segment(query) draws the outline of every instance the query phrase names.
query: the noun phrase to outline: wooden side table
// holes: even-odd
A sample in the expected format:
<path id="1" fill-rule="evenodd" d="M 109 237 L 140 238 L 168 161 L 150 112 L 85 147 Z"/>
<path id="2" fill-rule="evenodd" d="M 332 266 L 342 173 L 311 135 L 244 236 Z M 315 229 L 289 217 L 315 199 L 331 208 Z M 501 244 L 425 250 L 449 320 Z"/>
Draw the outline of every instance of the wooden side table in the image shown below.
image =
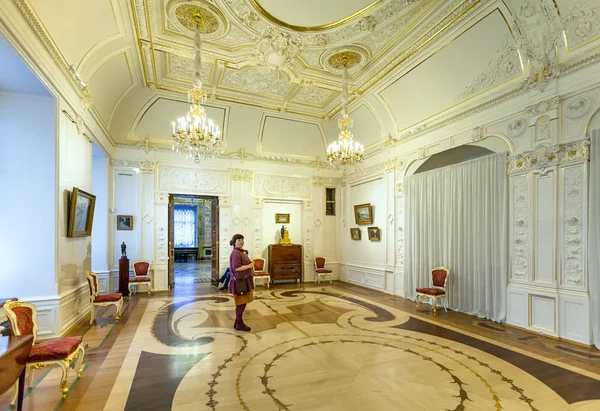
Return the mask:
<path id="1" fill-rule="evenodd" d="M 33 335 L 27 335 L 23 336 L 18 336 L 0 337 L 0 395 L 12 388 L 17 379 L 19 380 L 17 404 L 17 410 L 22 410 L 25 382 L 26 362 L 33 344 Z"/>

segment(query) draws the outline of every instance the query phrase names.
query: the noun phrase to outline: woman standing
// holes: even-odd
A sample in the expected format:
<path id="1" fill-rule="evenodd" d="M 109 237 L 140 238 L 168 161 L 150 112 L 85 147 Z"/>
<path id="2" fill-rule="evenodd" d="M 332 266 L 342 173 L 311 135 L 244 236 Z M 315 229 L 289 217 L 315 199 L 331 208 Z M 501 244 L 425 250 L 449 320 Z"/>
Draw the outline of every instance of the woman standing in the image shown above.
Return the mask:
<path id="1" fill-rule="evenodd" d="M 243 248 L 244 244 L 244 236 L 240 234 L 235 234 L 229 244 L 234 247 L 230 256 L 230 270 L 231 280 L 229 284 L 228 290 L 234 297 L 236 308 L 236 319 L 234 325 L 234 329 L 242 331 L 249 331 L 252 329 L 244 324 L 242 316 L 247 304 L 253 300 L 253 287 L 254 289 L 253 272 L 254 264 L 244 252 Z M 245 279 L 248 287 L 248 292 L 243 295 L 237 295 L 235 291 L 235 282 L 240 279 Z"/>

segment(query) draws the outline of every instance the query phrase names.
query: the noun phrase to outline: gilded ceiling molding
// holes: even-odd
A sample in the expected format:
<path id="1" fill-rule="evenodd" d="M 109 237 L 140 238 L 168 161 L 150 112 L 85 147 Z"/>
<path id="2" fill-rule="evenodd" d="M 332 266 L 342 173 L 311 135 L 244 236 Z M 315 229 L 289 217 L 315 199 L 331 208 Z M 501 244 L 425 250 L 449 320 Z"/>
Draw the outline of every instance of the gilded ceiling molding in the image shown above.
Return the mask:
<path id="1" fill-rule="evenodd" d="M 378 6 L 386 0 L 375 0 L 370 4 L 362 9 L 357 11 L 356 12 L 337 21 L 326 24 L 314 26 L 301 26 L 289 24 L 281 20 L 270 14 L 267 10 L 263 8 L 257 0 L 248 0 L 257 12 L 272 23 L 278 26 L 285 27 L 286 29 L 301 32 L 315 32 L 329 30 L 341 26 L 354 20 L 374 10 Z"/>
<path id="2" fill-rule="evenodd" d="M 547 147 L 542 146 L 535 150 L 508 157 L 507 161 L 508 171 L 509 174 L 517 174 L 532 171 L 536 171 L 544 175 L 553 167 L 562 164 L 585 161 L 589 160 L 590 150 L 590 139 L 585 139 L 574 142 Z"/>

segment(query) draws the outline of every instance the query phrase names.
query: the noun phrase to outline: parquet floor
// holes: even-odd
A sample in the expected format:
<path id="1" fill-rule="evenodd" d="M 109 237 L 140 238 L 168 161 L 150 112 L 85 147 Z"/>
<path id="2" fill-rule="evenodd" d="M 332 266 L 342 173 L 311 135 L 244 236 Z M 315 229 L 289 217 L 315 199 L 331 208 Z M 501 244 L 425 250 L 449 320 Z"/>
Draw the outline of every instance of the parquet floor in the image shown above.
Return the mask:
<path id="1" fill-rule="evenodd" d="M 361 410 L 600 410 L 600 351 L 556 340 L 451 311 L 433 314 L 425 303 L 417 310 L 413 302 L 343 283 L 325 286 L 278 285 L 270 290 L 258 286 L 254 300 L 247 308 L 245 318 L 253 332 L 245 333 L 233 330 L 234 308 L 231 296 L 205 284 L 195 284 L 149 298 L 143 294 L 129 298 L 120 324 L 115 324 L 111 311 L 101 311 L 97 326 L 82 325 L 72 332 L 82 334 L 87 346 L 84 375 L 79 379 L 71 372 L 69 396 L 60 401 L 57 371 L 37 372 L 33 389 L 28 390 L 24 409 L 30 410 Z M 0 409 L 8 409 L 8 393 L 0 396 Z"/>

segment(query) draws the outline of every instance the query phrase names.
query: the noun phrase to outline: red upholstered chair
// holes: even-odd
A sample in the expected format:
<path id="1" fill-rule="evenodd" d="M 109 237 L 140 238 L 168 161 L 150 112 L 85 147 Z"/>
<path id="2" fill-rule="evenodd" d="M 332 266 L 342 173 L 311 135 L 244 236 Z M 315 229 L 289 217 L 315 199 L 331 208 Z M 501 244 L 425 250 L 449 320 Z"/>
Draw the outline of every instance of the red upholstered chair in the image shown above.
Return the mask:
<path id="1" fill-rule="evenodd" d="M 116 312 L 115 316 L 117 323 L 119 320 L 121 315 L 123 304 L 123 298 L 121 293 L 113 293 L 98 295 L 98 278 L 96 274 L 88 271 L 86 276 L 88 283 L 90 296 L 91 310 L 90 324 L 92 324 L 95 319 L 95 306 L 107 306 L 114 305 L 116 308 Z"/>
<path id="2" fill-rule="evenodd" d="M 270 273 L 266 271 L 266 260 L 260 257 L 256 257 L 252 260 L 255 264 L 254 269 L 254 281 L 256 285 L 257 282 L 266 283 L 268 289 L 270 286 Z"/>
<path id="3" fill-rule="evenodd" d="M 129 285 L 128 285 L 130 293 L 132 293 L 132 286 L 135 285 L 137 291 L 141 285 L 144 285 L 149 296 L 151 295 L 152 284 L 150 274 L 149 276 L 150 268 L 150 263 L 142 260 L 137 260 L 133 264 L 134 277 L 129 279 Z"/>
<path id="4" fill-rule="evenodd" d="M 332 283 L 332 270 L 326 268 L 326 259 L 323 257 L 315 257 L 314 261 L 315 269 L 315 273 L 318 284 L 321 279 L 328 280 Z"/>
<path id="5" fill-rule="evenodd" d="M 433 301 L 433 312 L 436 313 L 437 299 L 445 299 L 444 309 L 447 311 L 447 298 L 446 300 L 447 292 L 447 286 L 449 274 L 448 268 L 444 267 L 436 267 L 432 270 L 430 287 L 424 288 L 416 288 L 416 300 L 417 308 L 419 305 L 419 298 L 422 297 L 431 298 Z"/>
<path id="6" fill-rule="evenodd" d="M 26 363 L 29 380 L 29 386 L 32 385 L 34 370 L 47 367 L 58 366 L 61 368 L 62 372 L 60 387 L 62 398 L 65 398 L 68 392 L 67 382 L 68 372 L 73 361 L 77 360 L 75 369 L 79 378 L 83 371 L 82 364 L 85 352 L 82 342 L 82 336 L 77 336 L 54 339 L 35 343 L 37 329 L 36 314 L 36 306 L 32 303 L 17 301 L 10 301 L 5 303 L 4 307 L 11 326 L 12 332 L 16 335 L 33 335 L 34 339 L 34 344 L 32 347 Z M 18 391 L 18 383 L 17 381 L 11 401 L 12 406 L 15 402 Z"/>

